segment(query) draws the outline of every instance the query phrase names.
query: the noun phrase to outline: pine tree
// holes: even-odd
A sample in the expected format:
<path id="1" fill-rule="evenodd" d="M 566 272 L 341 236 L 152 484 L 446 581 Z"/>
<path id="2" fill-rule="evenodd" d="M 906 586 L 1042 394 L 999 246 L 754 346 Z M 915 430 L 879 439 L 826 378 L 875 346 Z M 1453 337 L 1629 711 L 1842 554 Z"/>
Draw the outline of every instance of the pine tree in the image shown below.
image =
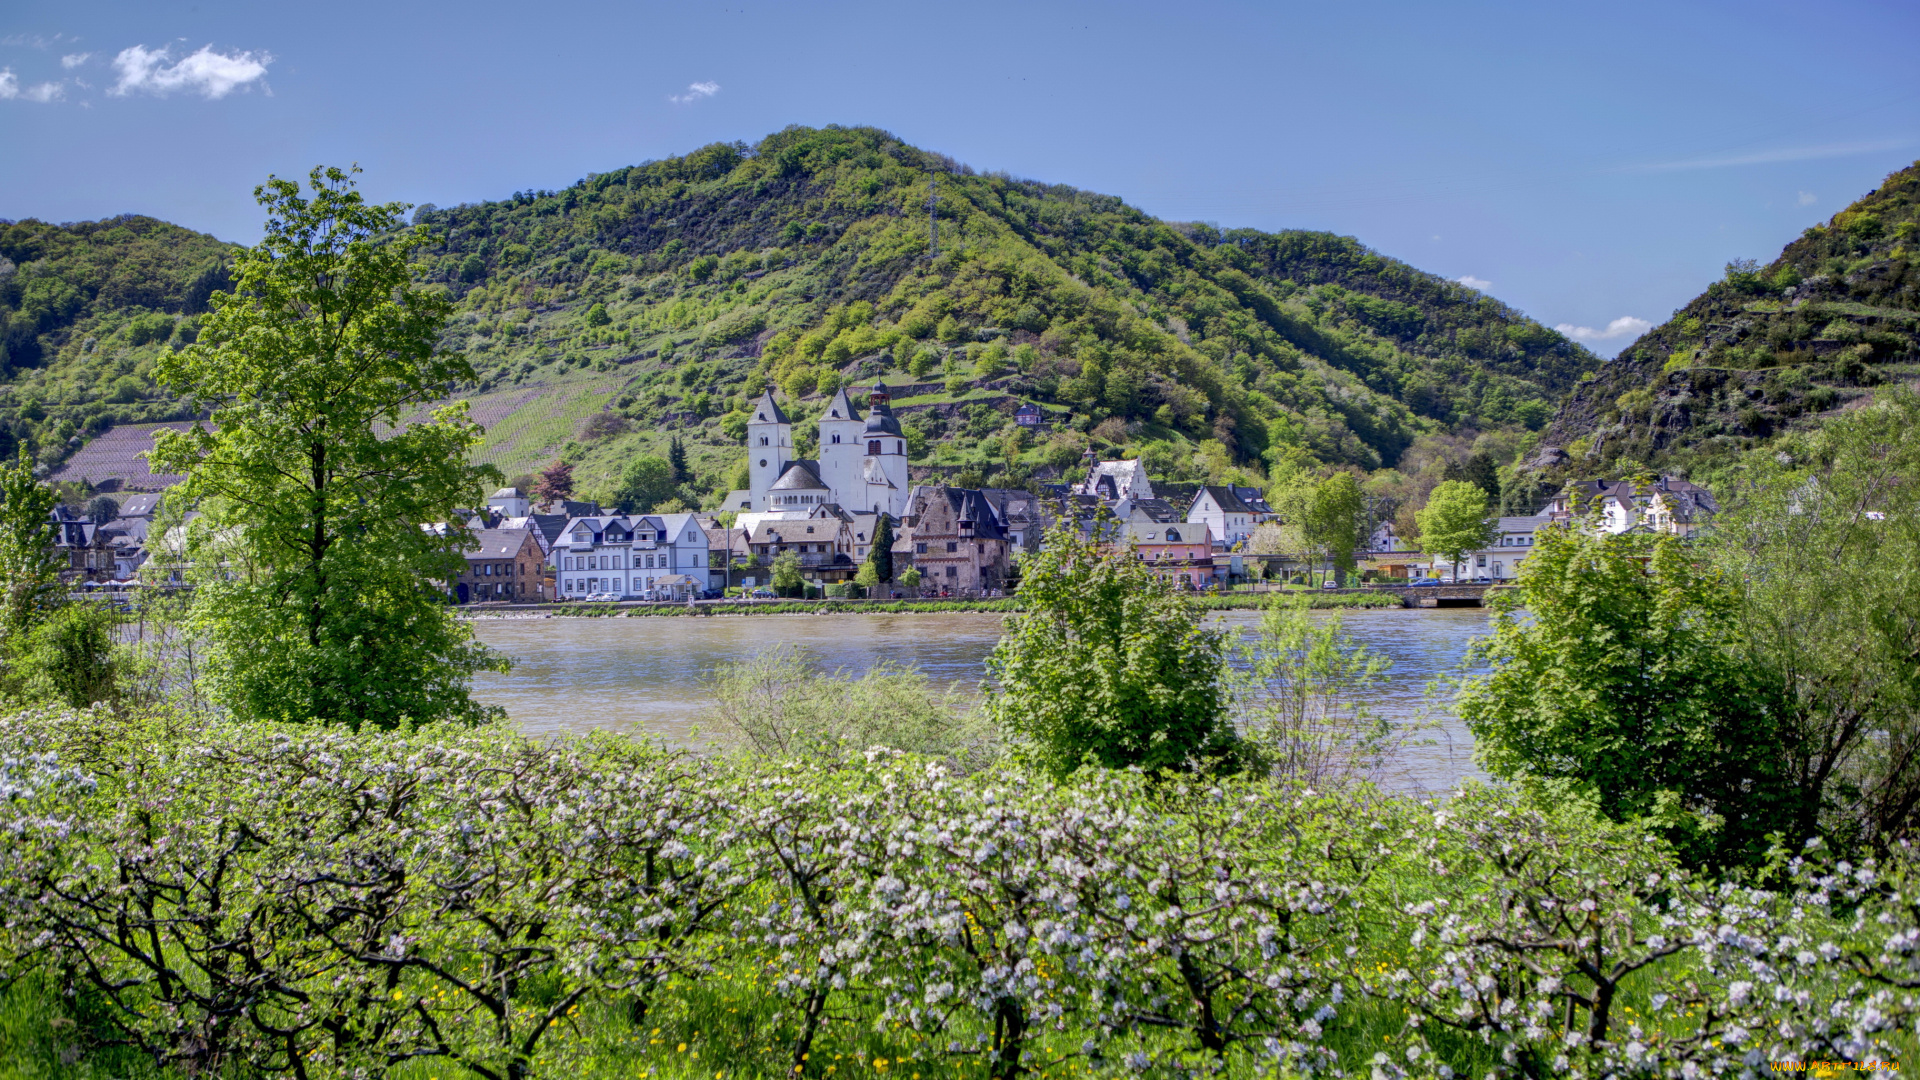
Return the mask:
<path id="1" fill-rule="evenodd" d="M 874 567 L 877 581 L 883 583 L 892 582 L 894 574 L 891 548 L 894 540 L 890 516 L 884 513 L 878 515 L 868 560 Z"/>
<path id="2" fill-rule="evenodd" d="M 686 482 L 689 478 L 689 474 L 685 449 L 681 439 L 677 435 L 671 438 L 668 450 L 667 460 L 671 470 L 671 476 L 673 484 L 680 484 Z"/>

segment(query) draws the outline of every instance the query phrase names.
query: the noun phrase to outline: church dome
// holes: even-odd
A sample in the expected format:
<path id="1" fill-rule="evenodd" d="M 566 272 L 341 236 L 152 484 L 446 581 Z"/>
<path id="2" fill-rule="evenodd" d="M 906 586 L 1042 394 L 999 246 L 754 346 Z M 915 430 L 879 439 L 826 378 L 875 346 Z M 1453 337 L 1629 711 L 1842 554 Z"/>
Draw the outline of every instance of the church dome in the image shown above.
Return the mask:
<path id="1" fill-rule="evenodd" d="M 828 488 L 813 472 L 804 465 L 795 463 L 773 484 L 770 490 L 779 491 L 824 491 Z"/>

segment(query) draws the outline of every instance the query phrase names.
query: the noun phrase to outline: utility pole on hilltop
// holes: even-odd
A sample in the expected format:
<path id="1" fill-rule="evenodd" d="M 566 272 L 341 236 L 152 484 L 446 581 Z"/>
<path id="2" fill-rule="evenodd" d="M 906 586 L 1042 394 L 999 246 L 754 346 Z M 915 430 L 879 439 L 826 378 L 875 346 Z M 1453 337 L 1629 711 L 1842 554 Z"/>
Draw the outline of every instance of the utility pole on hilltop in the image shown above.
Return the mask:
<path id="1" fill-rule="evenodd" d="M 931 244 L 930 245 L 930 262 L 937 261 L 938 253 L 937 220 L 937 174 L 930 174 L 930 190 L 928 202 Z"/>

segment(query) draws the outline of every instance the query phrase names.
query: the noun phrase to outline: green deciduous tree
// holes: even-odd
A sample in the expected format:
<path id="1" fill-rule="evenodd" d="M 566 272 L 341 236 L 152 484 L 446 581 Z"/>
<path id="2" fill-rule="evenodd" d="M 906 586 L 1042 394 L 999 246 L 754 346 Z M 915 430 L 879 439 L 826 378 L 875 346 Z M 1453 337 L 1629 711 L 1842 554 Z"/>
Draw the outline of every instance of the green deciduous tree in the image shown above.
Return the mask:
<path id="1" fill-rule="evenodd" d="M 1237 646 L 1231 681 L 1236 718 L 1251 766 L 1262 772 L 1324 790 L 1337 783 L 1375 778 L 1395 744 L 1393 727 L 1366 704 L 1391 663 L 1386 657 L 1369 651 L 1345 632 L 1339 612 L 1316 618 L 1303 598 L 1277 596 L 1270 599 L 1255 633 Z"/>
<path id="2" fill-rule="evenodd" d="M 1541 532 L 1518 577 L 1518 598 L 1500 601 L 1491 636 L 1478 648 L 1492 671 L 1464 681 L 1456 707 L 1475 737 L 1476 755 L 1492 775 L 1545 786 L 1591 801 L 1612 821 L 1642 821 L 1662 829 L 1696 860 L 1733 864 L 1764 854 L 1767 833 L 1789 825 L 1777 758 L 1778 712 L 1757 668 L 1739 657 L 1734 592 L 1717 573 L 1696 567 L 1677 539 L 1665 536 L 1650 546 L 1644 538 L 1552 528 Z"/>
<path id="3" fill-rule="evenodd" d="M 1784 710 L 1778 740 L 1780 781 L 1795 793 L 1792 832 L 1797 839 L 1819 832 L 1842 844 L 1858 841 L 1882 847 L 1910 834 L 1920 814 L 1920 484 L 1920 396 L 1905 388 L 1889 388 L 1872 405 L 1840 414 L 1819 427 L 1753 453 L 1728 477 L 1724 510 L 1713 523 L 1706 550 L 1739 592 L 1737 647 L 1743 660 L 1765 671 Z"/>
<path id="4" fill-rule="evenodd" d="M 1338 580 L 1342 582 L 1354 570 L 1356 553 L 1363 544 L 1365 527 L 1365 505 L 1356 479 L 1351 473 L 1343 471 L 1329 476 L 1314 487 L 1310 506 L 1308 534 L 1312 543 L 1326 558 Z"/>
<path id="5" fill-rule="evenodd" d="M 777 555 L 771 565 L 771 579 L 773 587 L 781 595 L 797 595 L 803 586 L 802 566 L 799 554 L 790 550 Z"/>
<path id="6" fill-rule="evenodd" d="M 1069 522 L 1049 531 L 1043 549 L 1023 562 L 1020 595 L 1026 610 L 1008 618 L 1006 632 L 988 662 L 999 687 L 988 699 L 987 711 L 1019 746 L 1021 757 L 1045 772 L 1064 777 L 1088 762 L 1110 768 L 1183 769 L 1195 760 L 1224 757 L 1235 749 L 1226 715 L 1223 642 L 1220 633 L 1202 627 L 1202 611 L 1157 577 L 1131 552 L 1106 549 L 1081 536 Z"/>
<path id="7" fill-rule="evenodd" d="M 14 460 L 0 463 L 0 583 L 5 587 L 0 596 L 0 647 L 4 647 L 35 625 L 58 600 L 61 559 L 53 548 L 49 516 L 60 500 L 50 487 L 34 478 L 31 460 L 22 448 Z"/>
<path id="8" fill-rule="evenodd" d="M 1455 580 L 1459 575 L 1459 565 L 1468 553 L 1487 546 L 1496 535 L 1495 524 L 1491 517 L 1486 492 L 1471 481 L 1453 480 L 1440 482 L 1429 495 L 1427 505 L 1416 514 L 1423 550 L 1446 557 L 1453 564 Z"/>
<path id="9" fill-rule="evenodd" d="M 641 455 L 630 460 L 623 470 L 613 494 L 613 501 L 625 513 L 648 513 L 659 504 L 673 497 L 676 487 L 672 466 L 668 461 L 648 455 Z"/>
<path id="10" fill-rule="evenodd" d="M 441 591 L 463 566 L 458 525 L 451 537 L 422 527 L 478 503 L 496 469 L 468 464 L 481 432 L 460 403 L 417 419 L 416 410 L 476 376 L 468 361 L 437 346 L 451 306 L 443 295 L 414 285 L 406 257 L 428 239 L 424 227 L 400 232 L 403 204 L 367 205 L 345 171 L 315 168 L 307 186 L 273 177 L 255 193 L 269 215 L 263 242 L 237 256 L 233 292 L 216 294 L 196 344 L 157 361 L 154 375 L 170 389 L 211 412 L 211 423 L 158 436 L 153 467 L 187 476 L 176 498 L 203 511 L 189 539 L 197 584 L 196 621 L 212 646 L 209 669 L 215 697 L 236 715 L 379 726 L 488 715 L 468 692 L 472 672 L 505 667 L 450 615 Z"/>
<path id="11" fill-rule="evenodd" d="M 61 605 L 27 633 L 23 646 L 10 661 L 18 667 L 25 698 L 80 708 L 117 700 L 124 657 L 113 639 L 117 621 L 112 611 L 96 604 L 83 602 Z"/>

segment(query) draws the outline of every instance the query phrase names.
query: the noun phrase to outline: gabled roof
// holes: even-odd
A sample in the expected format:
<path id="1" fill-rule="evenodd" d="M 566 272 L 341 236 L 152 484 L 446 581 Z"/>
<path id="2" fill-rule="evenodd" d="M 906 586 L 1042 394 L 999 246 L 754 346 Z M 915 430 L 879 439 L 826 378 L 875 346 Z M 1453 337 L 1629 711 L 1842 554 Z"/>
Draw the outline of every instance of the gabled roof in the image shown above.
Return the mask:
<path id="1" fill-rule="evenodd" d="M 1241 502 L 1253 512 L 1261 514 L 1269 514 L 1274 512 L 1266 501 L 1263 490 L 1257 488 L 1241 486 L 1229 486 L 1229 488 Z"/>
<path id="2" fill-rule="evenodd" d="M 464 553 L 468 560 L 510 558 L 517 554 L 525 543 L 535 540 L 530 529 L 479 529 L 470 534 L 479 546 Z"/>
<path id="3" fill-rule="evenodd" d="M 129 495 L 121 505 L 119 514 L 120 518 L 150 517 L 157 512 L 164 497 L 163 493 L 135 493 Z"/>
<path id="4" fill-rule="evenodd" d="M 973 526 L 973 534 L 976 539 L 1004 540 L 1005 536 L 999 518 L 992 504 L 979 490 L 941 486 L 928 488 L 928 497 L 945 497 L 957 521 L 970 521 Z"/>
<path id="5" fill-rule="evenodd" d="M 791 422 L 773 397 L 772 391 L 768 388 L 753 406 L 753 422 L 762 423 L 788 424 Z"/>
<path id="6" fill-rule="evenodd" d="M 1236 513 L 1255 513 L 1254 509 L 1242 500 L 1234 487 L 1221 485 L 1205 485 L 1194 495 L 1194 501 L 1198 502 L 1202 495 L 1210 496 L 1223 512 Z"/>
<path id="7" fill-rule="evenodd" d="M 1172 505 L 1163 500 L 1151 498 L 1121 499 L 1113 504 L 1113 513 L 1117 519 L 1124 522 L 1172 522 L 1180 520 L 1180 516 Z"/>

